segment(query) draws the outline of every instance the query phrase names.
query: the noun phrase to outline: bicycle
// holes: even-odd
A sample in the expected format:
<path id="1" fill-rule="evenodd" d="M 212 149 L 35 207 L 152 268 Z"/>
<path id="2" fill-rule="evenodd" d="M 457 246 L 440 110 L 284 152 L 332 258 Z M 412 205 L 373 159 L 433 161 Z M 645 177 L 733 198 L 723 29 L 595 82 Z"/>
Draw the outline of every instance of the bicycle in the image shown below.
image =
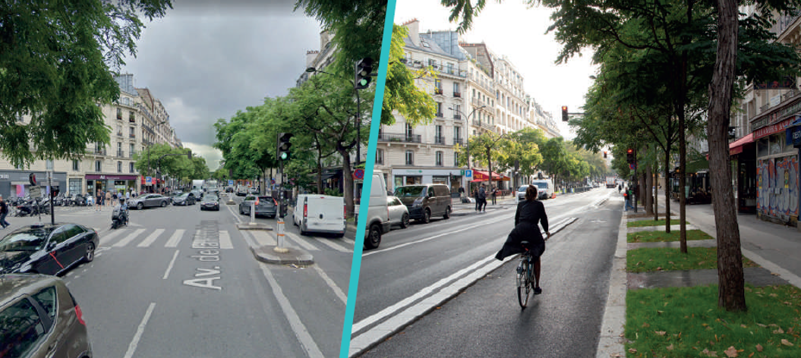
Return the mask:
<path id="1" fill-rule="evenodd" d="M 522 241 L 521 244 L 525 250 L 520 256 L 520 261 L 517 267 L 517 272 L 516 279 L 518 300 L 522 310 L 527 307 L 528 300 L 533 290 L 533 264 L 532 260 L 533 258 L 527 247 L 528 243 L 527 241 Z"/>

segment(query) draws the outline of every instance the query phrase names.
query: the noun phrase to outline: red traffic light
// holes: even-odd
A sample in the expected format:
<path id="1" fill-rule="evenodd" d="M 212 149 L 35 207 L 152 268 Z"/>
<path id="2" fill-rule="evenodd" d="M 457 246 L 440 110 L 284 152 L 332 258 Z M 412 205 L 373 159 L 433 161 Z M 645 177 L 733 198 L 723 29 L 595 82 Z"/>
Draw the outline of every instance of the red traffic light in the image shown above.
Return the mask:
<path id="1" fill-rule="evenodd" d="M 561 107 L 562 111 L 562 120 L 566 122 L 568 121 L 568 108 L 567 106 L 563 106 Z"/>
<path id="2" fill-rule="evenodd" d="M 627 148 L 627 154 L 633 154 L 633 149 L 629 148 L 628 150 Z"/>

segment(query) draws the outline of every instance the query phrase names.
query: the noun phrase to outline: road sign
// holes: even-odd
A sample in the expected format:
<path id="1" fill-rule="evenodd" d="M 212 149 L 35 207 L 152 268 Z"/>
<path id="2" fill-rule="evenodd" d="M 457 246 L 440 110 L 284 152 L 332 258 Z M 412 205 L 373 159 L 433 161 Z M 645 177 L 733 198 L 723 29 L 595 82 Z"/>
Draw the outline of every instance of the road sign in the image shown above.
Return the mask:
<path id="1" fill-rule="evenodd" d="M 357 180 L 362 180 L 364 177 L 364 169 L 356 169 L 353 173 L 353 178 Z"/>
<path id="2" fill-rule="evenodd" d="M 146 185 L 152 185 L 152 177 L 149 176 L 145 178 L 145 181 Z"/>
<path id="3" fill-rule="evenodd" d="M 473 176 L 472 174 L 472 170 L 465 170 L 464 172 L 464 176 L 467 178 L 471 178 Z"/>
<path id="4" fill-rule="evenodd" d="M 32 186 L 28 188 L 30 189 L 29 190 L 31 197 L 36 198 L 38 198 L 42 196 L 42 187 L 38 186 Z"/>
<path id="5" fill-rule="evenodd" d="M 232 180 L 228 180 L 228 186 L 232 186 L 234 185 L 234 181 Z"/>

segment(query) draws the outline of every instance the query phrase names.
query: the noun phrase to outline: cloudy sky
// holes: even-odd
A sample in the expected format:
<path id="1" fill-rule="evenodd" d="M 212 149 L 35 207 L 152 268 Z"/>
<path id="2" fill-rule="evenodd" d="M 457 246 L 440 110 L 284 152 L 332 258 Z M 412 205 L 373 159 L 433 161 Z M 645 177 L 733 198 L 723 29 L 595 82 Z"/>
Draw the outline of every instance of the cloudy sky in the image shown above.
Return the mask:
<path id="1" fill-rule="evenodd" d="M 472 28 L 462 37 L 469 42 L 484 42 L 491 51 L 499 55 L 506 55 L 524 77 L 525 90 L 547 111 L 551 112 L 564 137 L 568 140 L 576 136 L 569 131 L 565 122 L 561 122 L 561 106 L 567 105 L 570 112 L 579 112 L 584 103 L 584 96 L 592 82 L 589 76 L 595 74 L 596 66 L 592 66 L 590 61 L 591 53 L 587 52 L 583 57 L 575 57 L 566 64 L 556 65 L 554 62 L 562 46 L 555 41 L 553 33 L 545 34 L 547 28 L 552 22 L 549 18 L 552 10 L 542 7 L 529 8 L 519 0 L 505 0 L 500 5 L 496 1 L 488 0 L 485 8 L 474 20 Z M 397 0 L 394 23 L 401 24 L 416 17 L 420 22 L 420 32 L 456 29 L 457 25 L 448 22 L 449 10 L 441 5 L 435 0 Z"/>
<path id="2" fill-rule="evenodd" d="M 161 100 L 170 115 L 170 121 L 186 147 L 203 156 L 212 170 L 216 169 L 222 156 L 220 152 L 210 146 L 215 142 L 214 124 L 218 118 L 231 118 L 237 111 L 263 103 L 263 98 L 285 95 L 305 69 L 305 51 L 319 49 L 320 24 L 313 18 L 306 17 L 301 11 L 293 12 L 293 2 L 282 0 L 282 4 L 274 1 L 259 5 L 245 1 L 234 1 L 228 4 L 209 0 L 176 0 L 164 18 L 145 23 L 147 27 L 137 42 L 138 50 L 136 58 L 128 58 L 124 71 L 134 74 L 134 86 L 149 88 L 155 96 Z"/>

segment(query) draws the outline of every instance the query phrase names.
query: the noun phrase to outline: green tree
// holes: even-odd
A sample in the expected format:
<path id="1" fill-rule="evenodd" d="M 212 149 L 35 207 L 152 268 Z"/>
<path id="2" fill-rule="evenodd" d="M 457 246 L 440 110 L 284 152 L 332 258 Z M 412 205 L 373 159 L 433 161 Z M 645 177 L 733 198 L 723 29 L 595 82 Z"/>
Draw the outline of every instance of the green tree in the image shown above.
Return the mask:
<path id="1" fill-rule="evenodd" d="M 144 26 L 139 17 L 140 13 L 150 20 L 163 16 L 168 8 L 172 7 L 170 0 L 124 0 L 112 2 L 96 0 L 57 3 L 20 1 L 5 2 L 0 11 L 0 98 L 0 152 L 15 166 L 26 166 L 38 159 L 58 159 L 79 158 L 84 155 L 87 143 L 108 143 L 110 130 L 104 123 L 102 111 L 98 104 L 108 104 L 119 98 L 119 88 L 110 67 L 119 68 L 126 53 L 136 54 L 135 42 Z M 31 117 L 27 124 L 16 119 L 24 114 Z"/>
<path id="2" fill-rule="evenodd" d="M 488 187 L 492 187 L 491 176 L 493 171 L 501 172 L 506 164 L 499 164 L 497 159 L 505 156 L 502 148 L 506 145 L 505 141 L 508 140 L 505 135 L 499 135 L 493 132 L 484 132 L 479 135 L 473 136 L 468 140 L 468 145 L 472 150 L 470 155 L 474 160 L 482 165 L 486 164 L 489 170 Z M 460 165 L 464 165 L 468 159 L 467 156 L 467 148 L 457 145 L 455 148 Z M 496 159 L 496 168 L 493 170 L 493 159 Z"/>

